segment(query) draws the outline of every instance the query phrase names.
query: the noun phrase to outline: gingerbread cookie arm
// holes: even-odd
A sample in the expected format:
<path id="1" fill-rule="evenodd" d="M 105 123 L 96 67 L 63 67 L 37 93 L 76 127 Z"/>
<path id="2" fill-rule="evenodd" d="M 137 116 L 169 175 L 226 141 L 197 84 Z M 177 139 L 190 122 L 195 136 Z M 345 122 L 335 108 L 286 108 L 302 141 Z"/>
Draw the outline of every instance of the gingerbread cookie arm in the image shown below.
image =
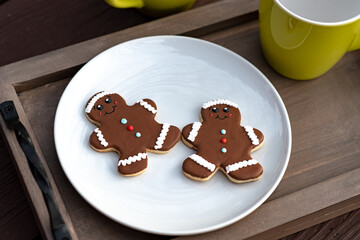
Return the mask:
<path id="1" fill-rule="evenodd" d="M 194 122 L 196 123 L 189 124 L 183 128 L 182 133 L 182 137 L 185 144 L 188 143 L 192 145 L 193 148 L 196 143 L 197 137 L 199 132 L 202 125 L 202 123 L 200 122 Z"/>
<path id="2" fill-rule="evenodd" d="M 264 137 L 263 133 L 259 130 L 250 126 L 245 126 L 243 127 L 248 136 L 251 141 L 252 147 L 252 151 L 256 150 L 262 147 L 264 141 Z"/>
<path id="3" fill-rule="evenodd" d="M 262 144 L 264 141 L 264 137 L 263 133 L 259 130 L 255 128 L 253 128 L 255 134 L 259 140 L 259 145 L 263 145 Z"/>
<path id="4" fill-rule="evenodd" d="M 164 153 L 168 152 L 171 148 L 175 146 L 176 143 L 180 140 L 181 134 L 180 129 L 167 123 L 163 123 L 165 124 L 161 124 L 161 131 L 157 134 L 156 138 L 156 142 L 155 140 L 153 145 L 149 148 L 150 151 L 160 153 Z"/>
<path id="5" fill-rule="evenodd" d="M 138 105 L 141 106 L 145 110 L 155 115 L 157 112 L 157 107 L 155 103 L 155 102 L 150 99 L 142 99 L 138 101 L 137 102 L 134 106 Z"/>
<path id="6" fill-rule="evenodd" d="M 100 128 L 96 128 L 91 135 L 89 140 L 90 146 L 94 149 L 98 151 L 103 151 L 110 148 L 109 143 L 106 139 L 103 133 Z"/>

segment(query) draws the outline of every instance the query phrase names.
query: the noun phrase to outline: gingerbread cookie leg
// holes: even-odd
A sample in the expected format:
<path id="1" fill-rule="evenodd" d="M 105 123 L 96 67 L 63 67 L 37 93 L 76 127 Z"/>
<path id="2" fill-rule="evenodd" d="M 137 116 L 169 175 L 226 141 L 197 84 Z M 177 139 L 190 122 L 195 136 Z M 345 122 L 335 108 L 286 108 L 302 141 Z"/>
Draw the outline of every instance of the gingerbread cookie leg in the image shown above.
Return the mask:
<path id="1" fill-rule="evenodd" d="M 201 152 L 196 153 L 198 154 L 193 154 L 186 159 L 183 163 L 182 168 L 184 175 L 194 180 L 201 181 L 206 181 L 210 179 L 216 172 L 219 168 L 214 164 L 208 160 L 203 157 L 202 156 Z"/>
<path id="2" fill-rule="evenodd" d="M 250 159 L 248 160 L 241 160 L 231 164 L 224 165 L 221 169 L 232 182 L 239 183 L 255 181 L 259 179 L 262 176 L 263 170 L 262 166 L 258 163 L 258 161 L 254 159 Z"/>
<path id="3" fill-rule="evenodd" d="M 146 170 L 147 166 L 147 159 L 148 161 L 147 155 L 145 150 L 136 154 L 132 154 L 128 155 L 122 154 L 120 159 L 118 163 L 118 172 L 125 176 L 134 176 L 138 175 L 142 173 Z"/>
<path id="4" fill-rule="evenodd" d="M 163 123 L 161 127 L 161 130 L 158 135 L 154 144 L 149 150 L 150 152 L 161 153 L 166 153 L 170 151 L 175 145 L 179 140 L 181 135 L 180 129 L 167 123 Z"/>

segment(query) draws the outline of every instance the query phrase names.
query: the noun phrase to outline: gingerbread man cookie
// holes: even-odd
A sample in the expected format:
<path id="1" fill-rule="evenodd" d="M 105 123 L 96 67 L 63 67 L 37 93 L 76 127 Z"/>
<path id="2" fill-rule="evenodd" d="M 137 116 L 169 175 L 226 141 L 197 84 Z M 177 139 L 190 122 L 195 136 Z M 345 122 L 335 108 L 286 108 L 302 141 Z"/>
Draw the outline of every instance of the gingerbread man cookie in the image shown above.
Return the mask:
<path id="1" fill-rule="evenodd" d="M 90 146 L 95 150 L 101 152 L 116 151 L 120 156 L 118 163 L 118 170 L 122 175 L 129 176 L 133 176 L 143 173 L 147 167 L 147 151 L 157 153 L 166 153 L 179 141 L 181 134 L 180 130 L 176 127 L 166 123 L 160 124 L 154 119 L 157 112 L 157 106 L 151 99 L 144 99 L 131 106 L 127 105 L 124 99 L 116 93 L 103 91 L 96 94 L 87 102 L 85 111 L 88 119 L 93 123 L 98 126 L 90 136 Z"/>
<path id="2" fill-rule="evenodd" d="M 240 126 L 241 116 L 237 104 L 230 101 L 221 99 L 208 102 L 203 105 L 201 111 L 200 122 L 195 122 L 184 127 L 182 131 L 182 141 L 189 147 L 198 151 L 190 156 L 184 161 L 182 166 L 183 172 L 189 178 L 200 181 L 205 181 L 211 178 L 215 173 L 219 169 L 224 172 L 229 179 L 236 183 L 240 183 L 258 180 L 261 176 L 263 172 L 262 166 L 256 160 L 251 157 L 250 153 L 260 148 L 264 142 L 264 136 L 260 130 L 247 126 Z"/>

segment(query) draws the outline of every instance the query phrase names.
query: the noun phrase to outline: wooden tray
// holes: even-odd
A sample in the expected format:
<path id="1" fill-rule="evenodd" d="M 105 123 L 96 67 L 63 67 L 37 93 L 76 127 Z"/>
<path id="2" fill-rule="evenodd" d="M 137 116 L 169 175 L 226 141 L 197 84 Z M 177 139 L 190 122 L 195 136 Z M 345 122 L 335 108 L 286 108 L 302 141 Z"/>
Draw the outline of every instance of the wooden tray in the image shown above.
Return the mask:
<path id="1" fill-rule="evenodd" d="M 234 51 L 251 62 L 267 76 L 283 98 L 290 117 L 293 133 L 293 147 L 289 166 L 281 183 L 269 199 L 252 214 L 232 225 L 217 231 L 195 236 L 180 237 L 177 239 L 214 239 L 249 238 L 253 239 L 270 238 L 279 238 L 358 208 L 360 204 L 360 70 L 360 52 L 348 52 L 333 69 L 320 78 L 309 81 L 295 81 L 284 78 L 271 69 L 262 56 L 258 30 L 257 11 L 259 2 L 251 0 L 225 0 L 222 1 L 91 40 L 8 65 L 0 68 L 0 102 L 14 100 L 21 120 L 29 132 L 49 176 L 61 211 L 74 239 L 156 239 L 169 237 L 152 235 L 127 228 L 105 217 L 87 204 L 74 189 L 63 173 L 56 154 L 53 135 L 53 125 L 56 108 L 62 93 L 71 78 L 87 61 L 107 48 L 131 39 L 153 35 L 174 34 L 196 37 L 216 43 Z M 0 118 L 1 128 L 30 201 L 44 238 L 52 239 L 49 224 L 49 219 L 41 193 L 32 177 L 24 155 L 17 142 L 14 133 L 7 128 L 2 118 Z"/>

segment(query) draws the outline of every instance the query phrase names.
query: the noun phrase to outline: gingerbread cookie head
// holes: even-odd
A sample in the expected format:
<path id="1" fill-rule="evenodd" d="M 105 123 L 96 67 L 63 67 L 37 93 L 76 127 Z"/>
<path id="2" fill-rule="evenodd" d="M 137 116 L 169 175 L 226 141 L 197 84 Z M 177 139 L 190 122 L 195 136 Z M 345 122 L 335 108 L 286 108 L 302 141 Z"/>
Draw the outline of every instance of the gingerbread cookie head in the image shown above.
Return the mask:
<path id="1" fill-rule="evenodd" d="M 120 109 L 126 106 L 126 103 L 124 99 L 119 95 L 118 94 L 106 91 L 101 91 L 103 92 L 99 92 L 94 95 L 90 99 L 87 103 L 85 110 L 87 117 L 91 120 L 99 123 L 103 121 L 105 121 L 113 116 L 117 115 L 117 113 L 122 110 Z"/>
<path id="2" fill-rule="evenodd" d="M 232 102 L 231 101 L 222 99 L 220 99 L 216 100 L 210 101 L 204 104 L 203 105 L 201 111 L 201 116 L 204 122 L 205 121 L 212 121 L 217 122 L 217 121 L 225 123 L 226 122 L 236 123 L 240 124 L 241 119 L 241 115 L 239 110 L 237 104 Z"/>

